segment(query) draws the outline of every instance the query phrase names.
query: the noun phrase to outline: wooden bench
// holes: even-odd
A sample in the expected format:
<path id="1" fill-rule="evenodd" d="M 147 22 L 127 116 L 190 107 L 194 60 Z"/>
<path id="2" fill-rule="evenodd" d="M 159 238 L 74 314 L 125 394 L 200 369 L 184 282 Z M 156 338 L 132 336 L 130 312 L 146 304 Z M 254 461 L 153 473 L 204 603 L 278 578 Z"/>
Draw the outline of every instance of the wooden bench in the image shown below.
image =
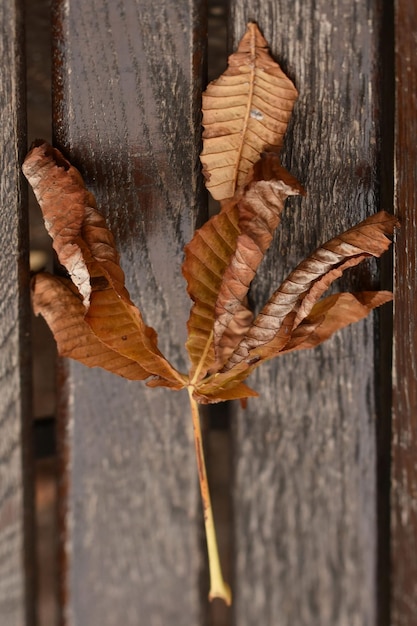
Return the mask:
<path id="1" fill-rule="evenodd" d="M 230 0 L 228 22 L 230 50 L 241 36 L 249 19 L 257 21 L 281 65 L 294 81 L 300 93 L 286 140 L 285 164 L 307 188 L 307 198 L 288 201 L 279 233 L 251 295 L 259 307 L 282 277 L 315 246 L 382 207 L 397 213 L 402 223 L 395 248 L 395 305 L 344 331 L 314 351 L 288 355 L 257 370 L 250 383 L 261 395 L 243 410 L 233 404 L 222 414 L 206 414 L 209 467 L 222 484 L 216 491 L 217 512 L 225 541 L 222 553 L 235 596 L 232 610 L 207 601 L 207 568 L 187 394 L 153 390 L 71 362 L 60 362 L 58 415 L 61 622 L 70 626 L 256 625 L 283 626 L 415 626 L 417 587 L 417 424 L 416 249 L 417 23 L 417 3 L 347 0 Z M 200 105 L 205 73 L 207 15 L 205 2 L 176 0 L 53 0 L 53 131 L 55 144 L 80 168 L 117 240 L 131 295 L 159 334 L 161 348 L 178 368 L 185 368 L 185 325 L 190 307 L 180 269 L 183 247 L 206 216 L 207 205 L 198 158 L 201 145 Z M 28 237 L 25 187 L 19 168 L 26 151 L 23 16 L 20 0 L 3 0 L 0 7 L 1 225 L 0 376 L 0 623 L 9 626 L 35 625 L 33 471 L 30 376 Z M 390 260 L 357 269 L 342 281 L 344 289 L 390 288 L 392 273 Z M 390 360 L 394 335 L 394 367 L 391 387 Z"/>

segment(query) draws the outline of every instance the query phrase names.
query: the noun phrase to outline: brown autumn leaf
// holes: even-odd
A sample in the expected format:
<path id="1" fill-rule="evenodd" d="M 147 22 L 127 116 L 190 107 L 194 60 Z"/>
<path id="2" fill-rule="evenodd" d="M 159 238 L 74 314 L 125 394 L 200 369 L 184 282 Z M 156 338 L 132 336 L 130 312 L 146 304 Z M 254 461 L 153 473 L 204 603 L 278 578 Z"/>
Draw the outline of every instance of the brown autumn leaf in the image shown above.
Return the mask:
<path id="1" fill-rule="evenodd" d="M 44 315 L 54 334 L 60 354 L 76 359 L 91 367 L 98 366 L 131 380 L 146 380 L 149 386 L 163 386 L 176 390 L 186 388 L 189 394 L 208 547 L 210 574 L 210 598 L 219 597 L 231 604 L 230 590 L 222 578 L 206 473 L 197 403 L 210 403 L 253 397 L 259 395 L 243 382 L 255 367 L 268 359 L 296 350 L 313 348 L 347 325 L 364 318 L 371 310 L 392 299 L 391 292 L 341 293 L 322 298 L 326 290 L 347 269 L 372 256 L 378 257 L 387 250 L 397 220 L 382 211 L 329 241 L 303 260 L 274 293 L 255 320 L 247 304 L 248 289 L 271 242 L 287 197 L 305 193 L 299 182 L 280 165 L 279 152 L 297 94 L 295 87 L 268 54 L 266 43 L 255 24 L 250 23 L 237 51 L 229 60 L 229 67 L 220 78 L 209 85 L 203 99 L 204 146 L 201 159 L 208 189 L 221 203 L 221 211 L 198 230 L 186 248 L 183 269 L 192 301 L 186 346 L 191 362 L 189 374 L 179 374 L 158 350 L 156 331 L 145 324 L 140 312 L 130 299 L 113 238 L 78 172 L 58 151 L 44 142 L 37 142 L 26 158 L 23 169 L 38 198 L 55 249 L 71 280 L 40 273 L 33 280 L 33 301 L 35 312 Z"/>
<path id="2" fill-rule="evenodd" d="M 282 354 L 297 350 L 314 348 L 328 339 L 339 330 L 366 317 L 371 310 L 393 300 L 393 294 L 388 291 L 374 291 L 376 292 L 338 293 L 322 299 L 314 305 L 311 311 L 293 331 L 290 340 L 281 352 Z"/>
<path id="3" fill-rule="evenodd" d="M 264 256 L 272 241 L 273 235 L 280 222 L 280 217 L 287 197 L 306 193 L 300 183 L 281 166 L 279 156 L 275 153 L 270 152 L 262 154 L 260 159 L 252 169 L 249 182 L 237 204 L 239 215 L 239 225 L 240 233 L 236 242 L 236 247 L 223 276 L 215 305 L 214 342 L 216 357 L 216 366 L 219 370 L 238 344 L 240 337 L 235 330 L 243 316 L 245 309 L 243 305 L 251 283 Z"/>
<path id="4" fill-rule="evenodd" d="M 317 305 L 322 295 L 345 270 L 372 256 L 378 257 L 387 250 L 391 242 L 388 236 L 392 234 L 397 223 L 396 217 L 381 211 L 324 244 L 303 261 L 296 268 L 274 293 L 254 321 L 232 355 L 221 370 L 203 380 L 198 389 L 199 402 L 216 402 L 216 395 L 220 389 L 230 391 L 249 375 L 252 370 L 263 362 L 293 349 L 309 348 L 319 344 L 340 328 L 361 319 L 374 308 L 392 299 L 391 292 L 371 292 L 368 298 L 361 299 L 358 293 L 353 299 L 347 296 L 334 302 L 322 321 L 326 304 L 334 301 L 327 299 Z M 325 324 L 319 332 L 319 322 Z M 311 334 L 316 331 L 316 338 Z"/>
<path id="5" fill-rule="evenodd" d="M 131 380 L 143 380 L 149 377 L 149 372 L 143 368 L 137 363 L 108 348 L 93 332 L 85 320 L 85 309 L 81 296 L 70 279 L 51 275 L 46 273 L 40 273 L 34 276 L 32 283 L 32 288 L 35 294 L 33 298 L 33 306 L 35 314 L 42 314 L 52 331 L 57 342 L 59 354 L 79 361 L 89 367 L 100 367 L 113 373 Z"/>
<path id="6" fill-rule="evenodd" d="M 23 170 L 34 191 L 43 212 L 46 225 L 59 259 L 66 269 L 82 297 L 85 310 L 85 320 L 99 340 L 111 350 L 136 363 L 151 376 L 166 380 L 169 386 L 176 384 L 179 389 L 183 386 L 182 378 L 157 349 L 157 333 L 150 327 L 146 326 L 139 311 L 132 302 L 124 285 L 124 274 L 121 268 L 113 237 L 106 225 L 104 219 L 95 208 L 95 199 L 86 189 L 80 174 L 63 156 L 58 150 L 43 142 L 37 142 L 25 159 Z M 35 308 L 43 314 L 42 301 L 37 290 L 39 283 L 35 282 L 33 293 Z M 61 331 L 56 338 L 60 352 L 67 353 L 66 336 Z M 59 286 L 55 284 L 57 301 L 60 293 Z M 50 284 L 50 296 L 54 285 Z"/>
<path id="7" fill-rule="evenodd" d="M 298 265 L 271 297 L 257 317 L 248 332 L 224 367 L 225 371 L 231 369 L 242 360 L 250 361 L 253 357 L 253 352 L 256 348 L 256 359 L 262 358 L 267 346 L 269 355 L 271 351 L 271 346 L 284 320 L 292 313 L 297 314 L 291 327 L 294 330 L 334 280 L 339 277 L 344 270 L 357 264 L 371 256 L 378 257 L 387 250 L 391 242 L 387 235 L 392 235 L 397 221 L 395 217 L 384 212 L 379 212 L 324 244 Z M 278 353 L 283 348 L 279 347 Z"/>
<path id="8" fill-rule="evenodd" d="M 272 240 L 273 234 L 280 221 L 280 215 L 287 197 L 304 193 L 303 187 L 281 166 L 279 157 L 274 153 L 263 153 L 260 159 L 252 169 L 247 185 L 238 191 L 233 199 L 223 204 L 221 212 L 203 225 L 185 248 L 185 261 L 183 265 L 183 272 L 188 284 L 188 293 L 194 302 L 188 323 L 189 337 L 186 345 L 195 371 L 199 366 L 198 378 L 203 379 L 208 370 L 219 370 L 250 326 L 252 315 L 244 304 L 250 284 L 262 259 Z"/>
<path id="9" fill-rule="evenodd" d="M 234 252 L 239 234 L 239 214 L 237 204 L 231 204 L 218 214 L 214 216 L 197 231 L 190 243 L 185 246 L 185 261 L 182 267 L 183 273 L 188 285 L 187 289 L 190 296 L 194 302 L 187 325 L 188 329 L 188 337 L 186 346 L 191 362 L 191 373 L 199 378 L 203 377 L 215 360 L 213 337 L 214 313 L 217 297 L 222 281 L 224 273 Z"/>
<path id="10" fill-rule="evenodd" d="M 215 199 L 221 201 L 233 197 L 237 189 L 243 185 L 251 168 L 258 160 L 261 153 L 266 150 L 278 152 L 282 146 L 285 132 L 298 94 L 294 85 L 268 53 L 268 45 L 255 23 L 249 23 L 245 34 L 239 44 L 237 51 L 229 57 L 228 69 L 216 80 L 210 83 L 203 95 L 203 107 L 204 145 L 201 157 L 207 187 Z"/>

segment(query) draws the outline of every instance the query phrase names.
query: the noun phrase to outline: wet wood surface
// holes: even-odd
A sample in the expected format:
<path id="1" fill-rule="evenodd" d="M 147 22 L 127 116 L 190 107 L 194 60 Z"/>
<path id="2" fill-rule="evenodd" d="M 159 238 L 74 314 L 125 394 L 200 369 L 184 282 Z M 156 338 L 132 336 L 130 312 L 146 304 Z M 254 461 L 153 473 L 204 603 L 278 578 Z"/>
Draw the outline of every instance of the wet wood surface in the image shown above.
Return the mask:
<path id="1" fill-rule="evenodd" d="M 377 390 L 375 386 L 375 334 L 379 314 L 340 332 L 320 348 L 280 358 L 259 368 L 250 381 L 261 397 L 249 401 L 247 410 L 237 410 L 234 423 L 234 481 L 235 619 L 238 626 L 256 626 L 261 616 L 263 623 L 285 626 L 368 626 L 378 624 L 376 594 L 377 535 L 376 450 Z M 316 246 L 379 209 L 379 142 L 380 138 L 378 65 L 380 22 L 379 4 L 375 1 L 265 1 L 231 2 L 232 45 L 242 36 L 248 19 L 256 19 L 279 62 L 295 83 L 300 93 L 285 142 L 284 163 L 307 189 L 307 197 L 288 200 L 275 243 L 261 269 L 252 296 L 257 306 L 261 306 L 287 273 Z M 356 268 L 337 285 L 340 290 L 363 290 L 378 287 L 379 279 L 374 263 Z"/>
<path id="2" fill-rule="evenodd" d="M 401 223 L 395 248 L 394 275 L 395 302 L 394 311 L 393 423 L 392 512 L 392 626 L 412 626 L 416 622 L 417 608 L 417 412 L 417 301 L 416 295 L 417 279 L 417 149 L 415 139 L 417 135 L 417 61 L 415 51 L 417 32 L 417 5 L 403 0 L 397 0 L 395 7 L 396 44 L 395 55 L 396 86 L 395 147 L 395 187 L 396 211 Z"/>
<path id="3" fill-rule="evenodd" d="M 20 164 L 26 149 L 24 93 L 23 22 L 20 2 L 5 0 L 0 7 L 0 154 L 1 176 L 0 196 L 1 218 L 0 241 L 0 281 L 1 287 L 0 310 L 0 557 L 0 621 L 11 626 L 34 626 L 34 573 L 33 509 L 31 482 L 33 478 L 29 439 L 31 431 L 30 391 L 28 269 L 28 226 L 24 211 L 24 195 Z"/>
<path id="4" fill-rule="evenodd" d="M 181 272 L 182 249 L 202 215 L 201 184 L 198 162 L 200 143 L 200 99 L 205 40 L 201 3 L 156 1 L 124 2 L 71 0 L 54 4 L 54 130 L 56 143 L 82 172 L 114 234 L 132 298 L 159 335 L 159 348 L 182 371 L 185 367 L 184 341 L 189 305 Z M 65 625 L 84 624 L 106 626 L 148 624 L 200 624 L 200 577 L 202 568 L 201 515 L 187 394 L 146 388 L 143 383 L 129 383 L 104 372 L 90 371 L 75 363 L 64 365 L 59 429 L 63 471 L 61 479 L 61 523 L 63 535 L 61 597 Z"/>

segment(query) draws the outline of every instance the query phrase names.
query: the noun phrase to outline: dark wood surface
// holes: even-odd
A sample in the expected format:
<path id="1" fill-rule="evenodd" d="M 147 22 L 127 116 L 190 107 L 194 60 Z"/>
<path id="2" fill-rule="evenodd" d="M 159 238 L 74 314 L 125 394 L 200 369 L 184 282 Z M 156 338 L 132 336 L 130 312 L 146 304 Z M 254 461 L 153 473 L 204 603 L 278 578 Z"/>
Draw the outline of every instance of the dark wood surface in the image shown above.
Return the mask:
<path id="1" fill-rule="evenodd" d="M 235 621 L 240 626 L 253 626 L 261 622 L 283 626 L 373 626 L 377 623 L 376 588 L 377 523 L 376 516 L 376 391 L 374 381 L 374 334 L 377 316 L 345 329 L 317 350 L 290 355 L 259 368 L 251 381 L 261 398 L 249 401 L 247 410 L 237 411 L 234 422 L 234 469 Z M 231 3 L 231 26 L 234 44 L 243 33 L 247 19 L 256 19 L 277 58 L 300 91 L 284 149 L 284 162 L 307 189 L 307 198 L 288 200 L 276 241 L 259 272 L 260 277 L 252 293 L 255 303 L 260 307 L 290 269 L 319 244 L 379 209 L 379 80 L 377 71 L 379 47 L 380 4 L 376 2 L 314 0 L 303 2 L 237 0 Z M 342 281 L 338 288 L 363 290 L 378 286 L 378 274 L 373 263 L 356 269 Z"/>
<path id="2" fill-rule="evenodd" d="M 200 145 L 200 98 L 205 41 L 203 10 L 201 2 L 151 0 L 122 2 L 73 0 L 54 4 L 54 130 L 56 143 L 82 172 L 116 238 L 129 291 L 150 325 L 158 331 L 160 348 L 177 367 L 185 369 L 185 325 L 190 307 L 180 269 L 183 250 L 204 210 L 198 160 Z M 200 624 L 200 579 L 204 560 L 201 543 L 201 515 L 187 394 L 146 388 L 143 383 L 130 383 L 103 372 L 90 370 L 70 362 L 65 367 L 65 395 L 61 398 L 60 427 L 64 463 L 60 497 L 66 497 L 66 510 L 60 509 L 64 544 L 62 598 L 66 625 L 86 624 L 90 626 Z"/>
<path id="3" fill-rule="evenodd" d="M 0 553 L 0 621 L 11 626 L 34 625 L 33 536 L 33 501 L 29 479 L 33 477 L 29 440 L 31 431 L 29 358 L 28 243 L 27 221 L 24 211 L 24 197 L 20 164 L 26 148 L 24 94 L 24 66 L 23 25 L 20 2 L 5 0 L 0 7 L 0 159 L 1 177 L 0 196 L 1 218 L 0 241 L 0 281 L 1 287 L 0 310 Z"/>
<path id="4" fill-rule="evenodd" d="M 401 223 L 395 250 L 394 280 L 395 288 L 394 327 L 393 409 L 392 534 L 392 622 L 393 626 L 411 626 L 416 623 L 417 607 L 417 382 L 417 331 L 416 306 L 417 268 L 417 144 L 417 66 L 416 49 L 417 27 L 417 6 L 415 2 L 398 0 L 395 4 L 396 46 L 395 55 L 396 84 L 395 155 L 395 183 L 396 211 Z"/>
<path id="5" fill-rule="evenodd" d="M 207 609 L 206 559 L 189 412 L 185 394 L 153 389 L 69 362 L 61 363 L 59 408 L 61 609 L 66 626 L 194 625 L 365 626 L 414 626 L 417 608 L 416 430 L 417 398 L 415 311 L 416 267 L 416 59 L 417 15 L 415 3 L 395 0 L 396 210 L 402 224 L 395 251 L 395 274 L 391 573 L 388 566 L 388 518 L 389 396 L 389 349 L 380 350 L 380 337 L 391 337 L 389 308 L 342 332 L 318 349 L 281 358 L 257 370 L 250 382 L 261 394 L 243 411 L 233 406 L 231 444 L 225 431 L 213 431 L 208 438 L 213 479 L 222 539 L 231 536 L 234 607 Z M 200 147 L 200 97 L 205 40 L 204 3 L 167 0 L 92 0 L 54 0 L 54 134 L 56 143 L 81 170 L 115 234 L 131 295 L 159 334 L 161 348 L 181 370 L 186 368 L 184 345 L 189 304 L 180 270 L 183 246 L 206 213 L 198 159 Z M 392 34 L 383 0 L 342 1 L 231 0 L 229 26 L 230 50 L 243 33 L 248 19 L 256 19 L 277 59 L 300 91 L 286 142 L 283 161 L 307 189 L 307 198 L 289 200 L 275 241 L 251 293 L 258 308 L 290 269 L 317 245 L 380 208 L 390 209 L 390 158 L 391 108 L 388 101 Z M 0 427 L 0 622 L 11 626 L 34 625 L 31 463 L 28 430 L 30 423 L 30 378 L 28 372 L 27 229 L 19 164 L 25 150 L 22 63 L 22 26 L 18 0 L 0 2 L 1 212 Z M 376 263 L 358 267 L 341 281 L 340 289 L 378 288 L 381 275 Z M 387 598 L 390 584 L 392 589 L 391 618 Z M 223 558 L 230 550 L 230 540 L 222 548 Z M 227 454 L 233 455 L 230 473 Z"/>

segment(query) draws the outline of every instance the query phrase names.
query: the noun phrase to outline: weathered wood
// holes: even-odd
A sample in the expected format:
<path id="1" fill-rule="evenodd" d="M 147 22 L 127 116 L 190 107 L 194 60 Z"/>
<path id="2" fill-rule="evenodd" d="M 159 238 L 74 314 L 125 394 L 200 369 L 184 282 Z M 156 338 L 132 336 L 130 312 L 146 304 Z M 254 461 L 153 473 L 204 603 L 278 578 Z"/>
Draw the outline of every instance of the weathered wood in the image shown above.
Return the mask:
<path id="1" fill-rule="evenodd" d="M 395 66 L 396 76 L 395 111 L 395 191 L 396 211 L 401 223 L 394 254 L 395 258 L 394 288 L 395 294 L 394 317 L 393 417 L 392 520 L 392 624 L 396 626 L 411 626 L 415 624 L 417 611 L 417 406 L 417 214 L 417 145 L 417 66 L 416 49 L 417 27 L 417 6 L 415 2 L 396 0 L 395 5 Z"/>
<path id="2" fill-rule="evenodd" d="M 72 0 L 55 3 L 54 34 L 54 110 L 56 143 L 82 171 L 115 235 L 131 296 L 144 313 L 146 321 L 158 330 L 161 349 L 176 366 L 185 369 L 185 326 L 190 306 L 180 270 L 183 245 L 191 236 L 202 205 L 198 158 L 199 153 L 201 72 L 205 29 L 201 2 L 152 0 L 122 2 Z M 146 388 L 143 383 L 129 383 L 104 372 L 88 370 L 76 363 L 66 364 L 66 398 L 61 399 L 61 447 L 64 463 L 60 495 L 66 495 L 66 506 L 62 513 L 64 545 L 63 557 L 64 575 L 62 594 L 66 624 L 97 626 L 200 623 L 199 577 L 202 564 L 200 553 L 201 516 L 187 394 Z"/>
<path id="3" fill-rule="evenodd" d="M 375 316 L 342 331 L 319 349 L 283 357 L 259 368 L 250 382 L 262 397 L 249 401 L 246 411 L 237 411 L 234 428 L 235 475 L 234 479 L 236 572 L 234 588 L 236 623 L 245 626 L 261 623 L 285 626 L 370 626 L 376 624 L 376 483 L 374 353 Z M 288 201 L 276 242 L 259 273 L 260 277 L 252 293 L 255 303 L 261 306 L 291 268 L 319 244 L 379 209 L 378 152 L 379 131 L 377 58 L 379 47 L 380 3 L 376 1 L 285 0 L 236 2 L 231 2 L 231 21 L 234 44 L 243 33 L 248 18 L 257 21 L 279 62 L 294 81 L 300 93 L 286 141 L 283 161 L 307 188 L 307 198 Z M 362 266 L 341 281 L 343 289 L 366 289 L 378 285 L 374 264 Z"/>
<path id="4" fill-rule="evenodd" d="M 28 232 L 20 165 L 26 147 L 25 126 L 23 54 L 23 27 L 20 1 L 5 0 L 0 5 L 0 165 L 1 176 L 0 197 L 1 224 L 0 235 L 0 281 L 1 287 L 0 310 L 0 557 L 0 614 L 2 623 L 12 626 L 34 625 L 33 542 L 33 510 L 32 491 L 29 478 L 35 476 L 30 460 L 29 439 L 31 432 L 29 338 L 28 265 Z"/>

